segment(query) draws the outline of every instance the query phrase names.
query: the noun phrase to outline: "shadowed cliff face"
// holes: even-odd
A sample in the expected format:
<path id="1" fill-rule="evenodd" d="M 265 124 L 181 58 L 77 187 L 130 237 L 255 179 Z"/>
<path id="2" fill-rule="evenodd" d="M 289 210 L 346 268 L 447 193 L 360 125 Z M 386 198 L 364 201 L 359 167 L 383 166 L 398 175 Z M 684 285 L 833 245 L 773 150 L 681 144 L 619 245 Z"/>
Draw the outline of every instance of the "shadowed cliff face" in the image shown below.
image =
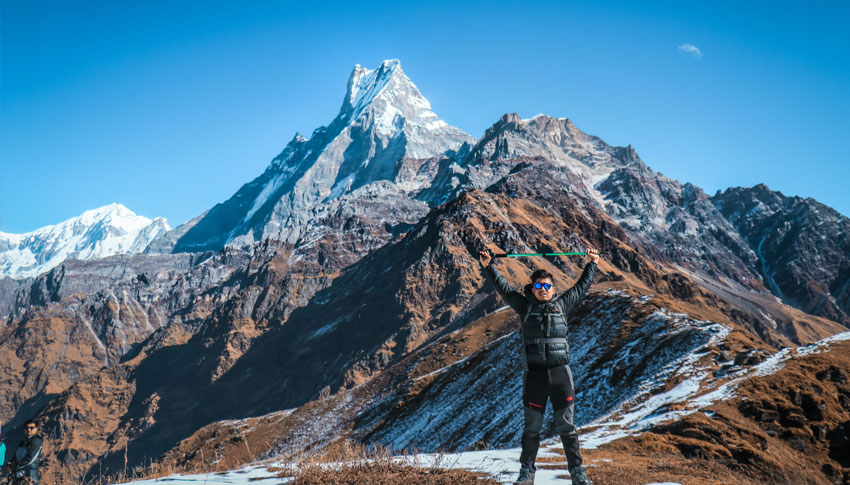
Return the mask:
<path id="1" fill-rule="evenodd" d="M 760 273 L 773 293 L 787 303 L 803 310 L 850 326 L 850 220 L 832 209 L 811 199 L 785 196 L 762 185 L 751 188 L 734 188 L 715 195 L 712 200 L 750 245 L 760 259 L 751 268 Z"/>
<path id="2" fill-rule="evenodd" d="M 0 371 L 9 381 L 0 394 L 0 413 L 10 429 L 35 413 L 51 398 L 81 378 L 117 363 L 157 329 L 169 324 L 178 325 L 196 320 L 205 312 L 201 305 L 192 305 L 191 301 L 198 289 L 226 280 L 232 268 L 219 257 L 219 264 L 198 266 L 199 256 L 154 256 L 122 256 L 86 263 L 75 261 L 68 262 L 41 276 L 17 292 L 17 308 L 0 331 Z"/>

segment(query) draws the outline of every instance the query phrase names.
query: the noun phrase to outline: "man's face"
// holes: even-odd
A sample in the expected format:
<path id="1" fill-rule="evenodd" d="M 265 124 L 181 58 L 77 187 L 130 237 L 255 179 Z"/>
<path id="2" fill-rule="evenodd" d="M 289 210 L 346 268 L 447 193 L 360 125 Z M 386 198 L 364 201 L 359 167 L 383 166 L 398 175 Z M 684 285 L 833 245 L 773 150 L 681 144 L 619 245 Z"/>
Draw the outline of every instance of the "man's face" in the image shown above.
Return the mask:
<path id="1" fill-rule="evenodd" d="M 37 426 L 34 424 L 29 424 L 25 426 L 25 431 L 27 436 L 31 436 L 35 434 L 37 431 Z"/>
<path id="2" fill-rule="evenodd" d="M 535 297 L 536 298 L 541 301 L 548 301 L 554 296 L 555 290 L 554 284 L 550 278 L 544 278 L 534 281 L 532 284 L 532 292 Z"/>

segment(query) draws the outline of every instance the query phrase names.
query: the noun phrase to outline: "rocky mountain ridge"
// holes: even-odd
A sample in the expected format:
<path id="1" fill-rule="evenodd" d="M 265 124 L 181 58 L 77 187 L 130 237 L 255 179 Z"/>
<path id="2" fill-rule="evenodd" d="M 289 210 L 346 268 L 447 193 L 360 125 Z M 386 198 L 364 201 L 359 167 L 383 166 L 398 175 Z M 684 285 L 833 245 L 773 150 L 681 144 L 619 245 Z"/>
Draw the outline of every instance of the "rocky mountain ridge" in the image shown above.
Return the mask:
<path id="1" fill-rule="evenodd" d="M 850 219 L 814 200 L 797 197 L 787 197 L 761 184 L 751 188 L 731 188 L 716 194 L 711 200 L 748 243 L 759 258 L 756 262 L 748 261 L 752 269 L 760 273 L 770 289 L 779 298 L 810 313 L 817 314 L 850 326 L 850 231 Z"/>
<path id="2" fill-rule="evenodd" d="M 478 272 L 469 272 L 461 262 L 461 277 L 452 276 L 452 268 L 444 277 L 438 268 L 459 264 L 445 259 L 469 254 L 463 240 L 475 234 L 485 239 L 513 232 L 532 242 L 537 237 L 561 237 L 558 219 L 549 220 L 553 230 L 540 233 L 535 223 L 541 209 L 520 198 L 509 204 L 503 194 L 472 193 L 430 215 L 433 219 L 413 229 L 406 238 L 368 257 L 317 295 L 319 302 L 308 304 L 304 312 L 326 315 L 307 326 L 289 320 L 293 328 L 246 355 L 238 375 L 256 375 L 250 368 L 289 368 L 283 363 L 272 364 L 267 360 L 276 348 L 304 348 L 300 339 L 321 339 L 314 356 L 301 352 L 294 358 L 315 388 L 327 383 L 314 400 L 287 412 L 275 411 L 263 418 L 232 418 L 203 427 L 167 454 L 165 459 L 185 467 L 220 460 L 228 468 L 254 459 L 244 449 L 269 456 L 330 444 L 347 437 L 422 450 L 471 448 L 512 444 L 522 415 L 504 404 L 518 396 L 522 362 L 508 358 L 516 348 L 515 317 L 504 311 Z M 588 400 L 581 422 L 586 423 L 616 409 L 622 399 L 633 399 L 637 402 L 676 386 L 682 359 L 698 361 L 721 377 L 752 365 L 772 350 L 739 323 L 716 324 L 707 319 L 728 319 L 735 311 L 699 290 L 695 284 L 670 278 L 669 268 L 659 268 L 636 254 L 644 269 L 637 274 L 622 269 L 636 266 L 625 261 L 603 262 L 603 281 L 578 313 L 573 335 L 582 401 Z M 327 369 L 338 369 L 337 352 L 365 348 L 362 343 L 352 344 L 388 324 L 393 328 L 410 319 L 380 319 L 383 312 L 369 309 L 395 305 L 397 300 L 384 298 L 386 288 L 402 292 L 415 310 L 434 301 L 434 293 L 412 285 L 402 290 L 389 274 L 376 275 L 377 261 L 398 261 L 398 255 L 413 255 L 412 262 L 392 266 L 418 274 L 417 279 L 449 284 L 449 309 L 473 295 L 450 322 L 410 352 L 396 351 L 402 343 L 394 336 L 390 345 L 373 345 L 374 357 L 335 375 L 339 385 L 327 380 Z M 560 282 L 576 276 L 579 268 L 563 260 L 541 262 Z M 512 262 L 502 271 L 517 283 L 532 269 L 519 262 Z M 339 321 L 350 301 L 364 301 L 356 314 Z M 271 399 L 287 410 L 293 403 L 283 395 Z M 267 385 L 252 377 L 239 383 L 247 387 Z M 822 329 L 821 338 L 841 329 L 838 325 Z M 263 394 L 277 396 L 279 380 Z M 644 406 L 642 417 L 664 408 Z M 478 319 L 474 306 L 492 312 Z M 683 285 L 695 292 L 684 300 Z M 444 320 L 439 312 L 430 316 L 433 322 Z M 479 284 L 488 296 L 479 301 Z M 712 348 L 711 356 L 703 357 L 706 344 Z M 661 293 L 646 294 L 648 284 Z M 439 242 L 422 244 L 438 234 Z M 510 224 L 510 231 L 501 232 L 502 224 Z M 610 249 L 604 239 L 595 243 Z M 574 207 L 564 212 L 577 215 Z M 530 180 L 542 179 L 526 173 Z M 682 309 L 697 315 L 681 314 Z"/>
<path id="3" fill-rule="evenodd" d="M 670 264 L 655 264 L 643 250 L 628 247 L 629 235 L 592 204 L 582 208 L 559 178 L 561 168 L 545 162 L 518 170 L 484 192 L 471 190 L 452 202 L 433 209 L 401 238 L 392 241 L 334 274 L 315 274 L 313 279 L 287 265 L 292 261 L 303 265 L 316 258 L 294 260 L 282 245 L 256 252 L 237 274 L 207 293 L 209 311 L 190 326 L 172 324 L 154 332 L 135 354 L 130 354 L 119 364 L 81 379 L 49 402 L 43 412 L 63 468 L 91 473 L 94 462 L 108 470 L 123 464 L 124 447 L 132 465 L 152 454 L 164 453 L 200 428 L 222 420 L 242 419 L 306 405 L 305 413 L 323 396 L 362 396 L 348 404 L 352 411 L 376 398 L 375 389 L 398 390 L 398 385 L 381 380 L 395 374 L 404 383 L 406 373 L 387 372 L 392 367 L 408 368 L 404 360 L 422 352 L 438 352 L 441 337 L 466 328 L 501 305 L 488 290 L 474 258 L 474 250 L 485 245 L 511 250 L 532 246 L 568 247 L 590 243 L 612 255 L 601 267 L 600 281 L 666 296 L 702 318 L 727 321 L 746 334 L 751 349 L 771 348 L 748 329 L 761 324 L 759 315 L 729 304 L 704 290 Z M 565 283 L 580 272 L 579 262 L 560 259 L 539 262 Z M 840 326 L 805 315 L 797 324 L 815 328 L 820 338 L 839 331 Z M 511 355 L 499 345 L 504 332 L 494 331 L 476 337 L 497 350 L 493 359 Z M 518 281 L 532 268 L 513 261 L 505 272 Z M 788 339 L 774 329 L 763 327 L 777 345 L 790 345 Z M 91 446 L 81 446 L 74 438 L 85 429 L 92 437 Z M 460 435 L 443 445 L 468 446 L 470 437 Z M 647 328 L 647 312 L 640 312 L 632 329 Z M 513 438 L 508 434 L 478 438 L 505 444 Z M 316 442 L 297 438 L 307 431 L 295 425 L 291 438 L 303 444 Z M 322 440 L 335 440 L 333 420 L 320 424 L 331 433 Z M 675 356 L 691 347 L 670 342 L 669 348 Z M 592 350 L 601 368 L 612 356 Z M 364 438 L 384 436 L 364 423 Z M 595 309 L 611 297 L 587 300 Z M 557 208 L 542 207 L 537 201 L 558 201 Z M 614 398 L 602 401 L 601 410 L 616 403 Z M 430 363 L 418 376 L 439 369 Z M 616 332 L 619 317 L 611 317 L 612 331 Z M 293 441 L 283 441 L 280 446 L 294 446 Z M 304 426 L 321 425 L 308 419 Z M 449 372 L 443 379 L 457 380 Z"/>

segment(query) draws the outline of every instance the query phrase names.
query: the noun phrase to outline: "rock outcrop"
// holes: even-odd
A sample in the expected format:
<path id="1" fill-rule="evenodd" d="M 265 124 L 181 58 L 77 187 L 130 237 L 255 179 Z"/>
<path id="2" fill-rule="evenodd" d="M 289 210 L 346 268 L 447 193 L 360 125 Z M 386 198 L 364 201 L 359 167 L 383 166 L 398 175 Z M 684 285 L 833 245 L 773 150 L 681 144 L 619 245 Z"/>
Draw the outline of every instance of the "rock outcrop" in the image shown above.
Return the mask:
<path id="1" fill-rule="evenodd" d="M 711 200 L 747 242 L 758 257 L 757 261 L 747 261 L 752 271 L 760 273 L 770 290 L 785 302 L 806 311 L 850 326 L 850 220 L 834 210 L 814 200 L 797 197 L 787 197 L 761 184 L 751 188 L 731 188 L 716 194 Z"/>

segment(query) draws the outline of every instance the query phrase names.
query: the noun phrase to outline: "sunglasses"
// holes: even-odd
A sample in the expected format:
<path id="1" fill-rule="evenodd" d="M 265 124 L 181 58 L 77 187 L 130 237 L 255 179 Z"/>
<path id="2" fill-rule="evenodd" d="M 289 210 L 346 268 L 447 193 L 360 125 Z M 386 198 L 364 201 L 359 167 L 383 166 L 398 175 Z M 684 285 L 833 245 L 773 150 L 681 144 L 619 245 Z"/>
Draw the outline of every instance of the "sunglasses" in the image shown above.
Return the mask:
<path id="1" fill-rule="evenodd" d="M 36 426 L 26 426 L 26 429 L 31 430 L 37 429 L 36 428 Z"/>
<path id="2" fill-rule="evenodd" d="M 536 289 L 540 289 L 542 288 L 548 290 L 554 285 L 547 283 L 541 283 L 537 282 L 539 283 L 534 283 L 534 288 Z"/>

